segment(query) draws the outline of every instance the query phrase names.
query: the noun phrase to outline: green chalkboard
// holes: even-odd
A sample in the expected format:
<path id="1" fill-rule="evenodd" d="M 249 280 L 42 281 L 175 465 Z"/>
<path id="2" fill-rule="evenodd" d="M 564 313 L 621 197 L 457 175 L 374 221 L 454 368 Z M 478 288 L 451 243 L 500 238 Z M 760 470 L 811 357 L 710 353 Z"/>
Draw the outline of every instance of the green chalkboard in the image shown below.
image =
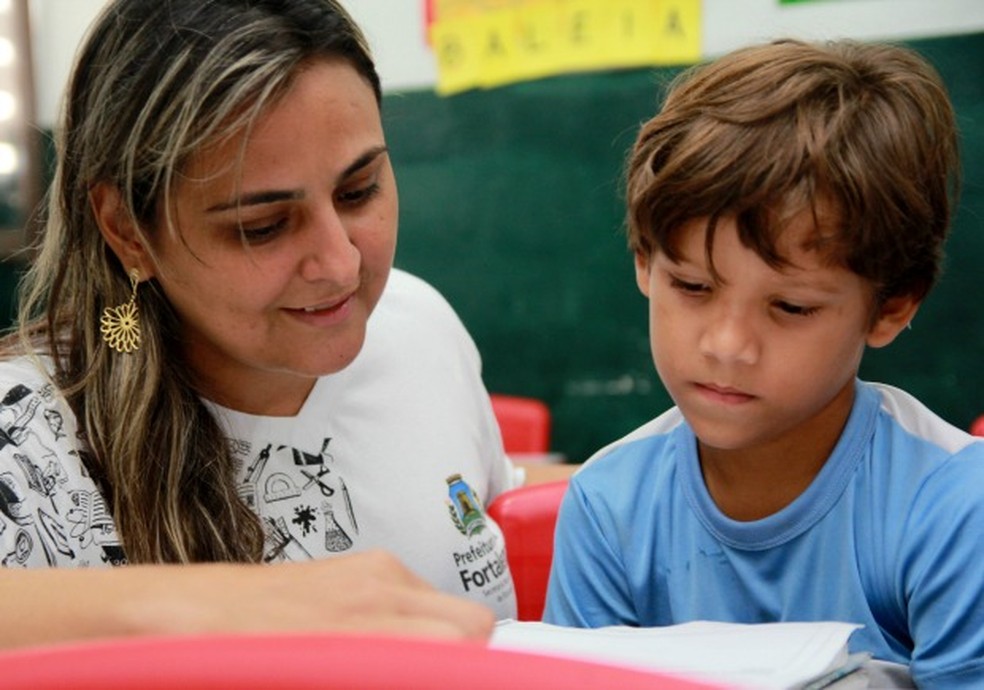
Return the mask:
<path id="1" fill-rule="evenodd" d="M 553 448 L 577 461 L 665 409 L 671 404 L 654 373 L 649 352 L 645 301 L 636 289 L 622 230 L 621 165 L 639 124 L 655 112 L 673 70 L 636 70 L 555 78 L 444 98 L 425 91 L 385 96 L 384 119 L 401 193 L 401 230 L 396 264 L 428 279 L 447 296 L 473 334 L 483 357 L 486 382 L 490 390 L 539 397 L 548 403 L 554 416 Z M 861 368 L 863 377 L 899 385 L 915 394 L 950 421 L 964 427 L 984 409 L 984 313 L 979 265 L 984 261 L 984 33 L 909 43 L 934 61 L 949 86 L 962 130 L 964 185 L 943 280 L 920 311 L 913 328 L 887 349 L 870 352 Z M 10 316 L 19 264 L 0 261 L 0 320 Z"/>
<path id="2" fill-rule="evenodd" d="M 653 370 L 649 352 L 645 302 L 635 287 L 631 259 L 624 244 L 620 170 L 638 125 L 655 111 L 673 70 L 635 70 L 555 78 L 444 98 L 421 92 L 387 95 L 384 104 L 385 125 L 401 192 L 401 225 L 397 264 L 428 279 L 448 297 L 474 336 L 483 357 L 486 382 L 490 390 L 542 398 L 554 414 L 554 448 L 577 461 L 671 405 Z M 978 266 L 984 259 L 984 33 L 909 43 L 932 60 L 950 87 L 963 134 L 964 186 L 943 281 L 924 305 L 912 328 L 888 349 L 868 353 L 861 376 L 905 387 L 953 423 L 965 427 L 984 407 L 984 366 L 984 310 L 978 300 L 982 284 Z"/>

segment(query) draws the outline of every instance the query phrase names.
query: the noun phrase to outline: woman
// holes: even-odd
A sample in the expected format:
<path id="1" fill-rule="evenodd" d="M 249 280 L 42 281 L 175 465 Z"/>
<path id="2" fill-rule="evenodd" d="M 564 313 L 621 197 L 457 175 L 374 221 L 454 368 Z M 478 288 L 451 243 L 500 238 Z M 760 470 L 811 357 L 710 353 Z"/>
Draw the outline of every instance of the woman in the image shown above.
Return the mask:
<path id="1" fill-rule="evenodd" d="M 118 571 L 0 573 L 8 588 L 45 586 L 57 592 L 50 607 L 19 617 L 0 640 L 9 644 L 121 632 L 352 626 L 486 636 L 493 617 L 513 615 L 515 599 L 500 530 L 484 513 L 483 504 L 514 484 L 480 376 L 475 346 L 447 304 L 425 283 L 391 268 L 396 243 L 397 194 L 380 120 L 380 84 L 363 36 L 335 0 L 114 0 L 103 10 L 78 57 L 59 130 L 58 160 L 40 252 L 22 287 L 19 333 L 4 340 L 0 377 L 0 542 L 6 566 L 61 568 L 130 563 Z M 64 621 L 57 602 L 84 591 L 108 610 Z M 301 562 L 369 550 L 373 552 L 300 567 L 196 566 L 176 569 L 159 564 Z M 446 592 L 471 598 L 479 607 L 434 593 L 422 580 Z"/>

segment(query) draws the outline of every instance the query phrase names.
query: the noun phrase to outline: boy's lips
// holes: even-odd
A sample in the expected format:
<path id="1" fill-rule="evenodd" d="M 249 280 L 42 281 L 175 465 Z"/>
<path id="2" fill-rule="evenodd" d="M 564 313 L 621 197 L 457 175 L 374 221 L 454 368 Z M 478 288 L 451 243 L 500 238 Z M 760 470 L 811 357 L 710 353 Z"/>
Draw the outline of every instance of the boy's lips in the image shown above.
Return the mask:
<path id="1" fill-rule="evenodd" d="M 738 404 L 750 401 L 758 397 L 739 389 L 731 386 L 719 384 L 695 382 L 693 386 L 705 397 L 720 402 L 731 404 Z"/>

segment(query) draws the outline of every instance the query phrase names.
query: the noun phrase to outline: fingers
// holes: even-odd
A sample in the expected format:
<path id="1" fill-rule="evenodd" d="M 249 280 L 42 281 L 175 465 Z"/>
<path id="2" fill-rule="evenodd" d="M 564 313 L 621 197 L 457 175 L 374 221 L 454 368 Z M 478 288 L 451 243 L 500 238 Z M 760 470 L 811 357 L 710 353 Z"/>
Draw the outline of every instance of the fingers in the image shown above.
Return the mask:
<path id="1" fill-rule="evenodd" d="M 493 626 L 485 627 L 472 624 L 464 624 L 459 620 L 451 620 L 443 616 L 403 614 L 371 614 L 348 620 L 345 624 L 326 626 L 314 626 L 312 632 L 337 632 L 367 634 L 378 634 L 391 636 L 484 643 L 489 639 Z"/>
<path id="2" fill-rule="evenodd" d="M 370 626 L 377 626 L 389 632 L 405 632 L 409 634 L 482 640 L 490 636 L 495 624 L 494 614 L 488 608 L 466 599 L 439 592 L 408 569 L 392 555 L 381 551 L 372 551 L 316 563 L 324 570 L 332 570 L 333 579 L 357 578 L 355 586 L 349 590 L 348 604 L 352 615 Z"/>
<path id="3" fill-rule="evenodd" d="M 432 622 L 436 634 L 438 630 L 447 630 L 442 636 L 478 640 L 488 639 L 492 633 L 496 621 L 491 610 L 477 603 L 461 598 L 433 591 L 417 591 L 408 598 L 408 606 L 399 613 L 408 620 Z"/>
<path id="4" fill-rule="evenodd" d="M 476 603 L 436 591 L 392 556 L 379 551 L 305 563 L 274 565 L 212 564 L 171 566 L 136 565 L 118 569 L 51 570 L 26 573 L 0 571 L 0 585 L 9 595 L 0 610 L 5 620 L 18 622 L 5 636 L 0 629 L 0 647 L 103 637 L 154 634 L 185 634 L 301 632 L 354 632 L 485 641 L 494 628 L 493 612 Z M 75 605 L 84 599 L 86 608 Z"/>

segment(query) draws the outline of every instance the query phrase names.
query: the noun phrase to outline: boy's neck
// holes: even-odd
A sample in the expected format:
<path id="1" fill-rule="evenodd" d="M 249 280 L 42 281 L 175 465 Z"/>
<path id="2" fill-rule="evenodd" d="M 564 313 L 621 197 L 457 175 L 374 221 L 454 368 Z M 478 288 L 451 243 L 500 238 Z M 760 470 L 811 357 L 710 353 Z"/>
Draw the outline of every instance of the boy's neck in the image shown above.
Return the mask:
<path id="1" fill-rule="evenodd" d="M 698 449 L 703 479 L 710 495 L 720 510 L 733 520 L 750 521 L 764 518 L 781 510 L 803 493 L 819 472 L 834 449 L 844 429 L 854 400 L 853 381 L 821 415 L 816 423 L 784 435 L 763 445 L 739 449 L 721 449 L 709 447 L 698 441 Z"/>
<path id="2" fill-rule="evenodd" d="M 824 454 L 809 452 L 802 448 L 795 448 L 785 454 L 782 462 L 739 451 L 701 453 L 701 464 L 704 480 L 710 495 L 719 509 L 730 518 L 740 521 L 751 521 L 764 518 L 777 512 L 793 502 L 810 484 L 822 467 L 830 452 Z"/>

